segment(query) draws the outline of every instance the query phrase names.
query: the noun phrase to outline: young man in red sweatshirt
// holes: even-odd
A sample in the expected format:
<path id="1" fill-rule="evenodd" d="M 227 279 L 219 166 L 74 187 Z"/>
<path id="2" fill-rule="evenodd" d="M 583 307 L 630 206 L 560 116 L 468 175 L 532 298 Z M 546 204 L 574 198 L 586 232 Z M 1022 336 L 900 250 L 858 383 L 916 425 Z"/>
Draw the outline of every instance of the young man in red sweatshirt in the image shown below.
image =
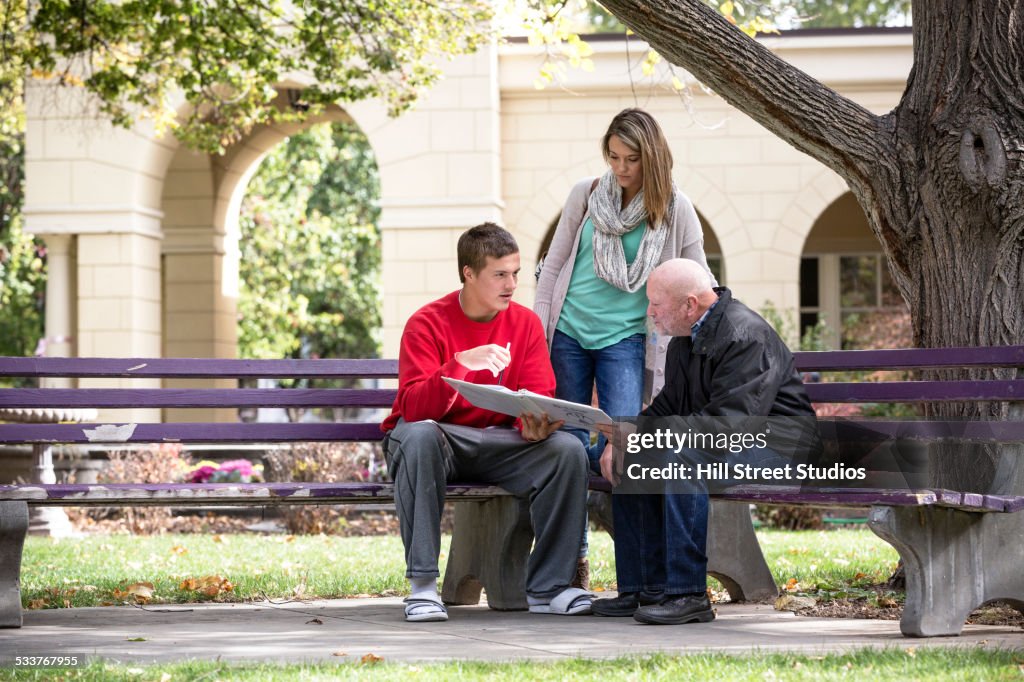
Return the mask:
<path id="1" fill-rule="evenodd" d="M 520 269 L 519 249 L 512 235 L 497 225 L 488 222 L 466 231 L 458 241 L 458 268 L 463 287 L 423 307 L 408 320 L 402 336 L 399 358 L 399 390 L 390 416 L 383 422 L 385 454 L 392 477 L 411 590 L 405 609 L 406 621 L 447 621 L 447 612 L 437 592 L 440 527 L 446 483 L 457 480 L 496 484 L 516 495 L 528 497 L 535 540 L 527 571 L 527 597 L 532 612 L 572 615 L 590 612 L 590 594 L 569 586 L 576 572 L 579 541 L 584 529 L 588 474 L 586 453 L 578 439 L 559 429 L 563 422 L 549 422 L 546 415 L 520 415 L 518 419 L 473 406 L 442 379 L 446 377 L 482 384 L 501 384 L 513 390 L 526 389 L 549 396 L 554 394 L 555 381 L 540 320 L 531 310 L 512 301 Z"/>

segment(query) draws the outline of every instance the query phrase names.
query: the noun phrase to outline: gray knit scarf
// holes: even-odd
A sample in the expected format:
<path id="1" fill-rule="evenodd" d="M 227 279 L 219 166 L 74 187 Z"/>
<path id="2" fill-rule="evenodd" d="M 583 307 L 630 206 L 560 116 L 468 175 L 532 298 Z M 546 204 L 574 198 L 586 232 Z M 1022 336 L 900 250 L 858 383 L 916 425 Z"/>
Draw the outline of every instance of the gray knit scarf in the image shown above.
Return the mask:
<path id="1" fill-rule="evenodd" d="M 593 244 L 595 274 L 618 289 L 633 293 L 645 284 L 650 273 L 659 262 L 667 237 L 667 221 L 672 219 L 674 208 L 674 192 L 663 225 L 653 226 L 647 222 L 639 249 L 633 262 L 627 267 L 621 237 L 648 217 L 642 188 L 625 208 L 620 210 L 622 199 L 622 191 L 611 169 L 601 177 L 597 186 L 590 195 L 588 203 L 589 212 L 594 225 Z"/>

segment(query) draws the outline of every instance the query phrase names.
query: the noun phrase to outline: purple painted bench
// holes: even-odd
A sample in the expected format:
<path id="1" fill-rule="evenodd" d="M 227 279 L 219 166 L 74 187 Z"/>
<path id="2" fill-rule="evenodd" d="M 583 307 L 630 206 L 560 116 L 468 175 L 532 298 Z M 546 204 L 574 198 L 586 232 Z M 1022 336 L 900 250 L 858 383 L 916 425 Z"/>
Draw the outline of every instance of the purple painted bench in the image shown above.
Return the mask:
<path id="1" fill-rule="evenodd" d="M 830 506 L 871 505 L 870 527 L 898 549 L 907 569 L 907 601 L 901 628 L 909 636 L 958 634 L 970 610 L 997 597 L 1024 606 L 1024 542 L 1024 515 L 1010 513 L 1024 508 L 1024 476 L 1016 465 L 1024 435 L 1018 402 L 1024 399 L 1024 383 L 1017 368 L 1024 367 L 1024 347 L 997 348 L 819 352 L 797 354 L 798 367 L 807 372 L 895 369 L 942 371 L 944 375 L 916 381 L 809 383 L 808 394 L 817 403 L 930 403 L 955 401 L 1012 404 L 1012 416 L 975 434 L 970 425 L 931 421 L 912 426 L 891 420 L 857 423 L 883 435 L 897 433 L 936 442 L 955 430 L 958 437 L 991 439 L 1004 463 L 999 489 L 951 486 L 949 476 L 926 488 L 913 490 L 781 490 L 747 486 L 714 496 L 709 529 L 709 573 L 721 580 L 734 600 L 775 597 L 778 589 L 753 534 L 748 503 Z M 330 378 L 395 378 L 398 364 L 392 360 L 264 360 L 47 358 L 0 358 L 0 376 L 77 379 L 77 388 L 0 389 L 0 408 L 310 407 L 314 406 L 389 407 L 395 395 L 392 389 L 90 388 L 88 379 L 139 377 L 147 379 Z M 21 626 L 18 580 L 28 506 L 203 505 L 355 504 L 393 500 L 391 484 L 268 483 L 264 484 L 60 485 L 31 484 L 0 486 L 0 626 Z M 524 609 L 525 561 L 532 539 L 526 505 L 499 488 L 477 484 L 449 485 L 449 498 L 455 501 L 456 522 L 442 596 L 451 604 L 477 603 L 484 587 L 493 609 Z M 0 443 L 254 443 L 379 440 L 378 423 L 197 423 L 133 424 L 0 424 Z M 608 490 L 604 479 L 591 479 L 591 489 Z"/>

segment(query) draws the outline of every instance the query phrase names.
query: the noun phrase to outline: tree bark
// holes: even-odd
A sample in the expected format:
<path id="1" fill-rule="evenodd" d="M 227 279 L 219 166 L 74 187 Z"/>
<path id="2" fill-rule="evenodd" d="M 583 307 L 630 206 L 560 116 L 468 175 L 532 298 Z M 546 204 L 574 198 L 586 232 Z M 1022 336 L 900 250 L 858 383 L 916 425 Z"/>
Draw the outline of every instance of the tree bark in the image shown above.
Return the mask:
<path id="1" fill-rule="evenodd" d="M 1024 0 L 913 0 L 914 65 L 901 103 L 886 116 L 875 116 L 779 58 L 749 38 L 700 0 L 602 0 L 602 4 L 672 63 L 686 69 L 724 99 L 787 142 L 833 169 L 848 183 L 886 253 L 894 278 L 910 308 L 915 344 L 920 347 L 1024 344 Z M 1024 487 L 1024 476 L 1000 459 L 1015 447 L 986 452 L 948 453 L 937 470 L 937 482 L 952 483 L 965 490 Z M 970 418 L 1013 418 L 1006 403 L 989 404 L 942 404 L 929 407 L 929 414 Z M 1016 369 L 996 373 L 1012 376 Z"/>

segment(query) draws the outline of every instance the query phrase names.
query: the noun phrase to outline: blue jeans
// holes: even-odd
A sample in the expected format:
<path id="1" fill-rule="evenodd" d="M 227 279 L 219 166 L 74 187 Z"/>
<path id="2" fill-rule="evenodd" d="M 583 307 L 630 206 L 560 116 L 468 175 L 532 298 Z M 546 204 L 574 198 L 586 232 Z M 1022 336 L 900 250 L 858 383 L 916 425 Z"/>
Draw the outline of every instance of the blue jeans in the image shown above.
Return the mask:
<path id="1" fill-rule="evenodd" d="M 647 592 L 671 594 L 703 593 L 706 588 L 707 559 L 706 554 L 707 530 L 709 507 L 708 497 L 705 493 L 655 495 L 613 494 L 612 505 L 615 539 L 616 572 L 619 592 Z"/>
<path id="2" fill-rule="evenodd" d="M 638 414 L 642 406 L 644 379 L 645 335 L 635 334 L 607 347 L 595 350 L 585 349 L 571 336 L 555 330 L 551 347 L 551 358 L 556 381 L 556 397 L 562 399 L 587 405 L 591 404 L 595 383 L 600 408 L 611 417 L 632 417 Z M 581 428 L 565 429 L 577 436 L 586 448 L 592 472 L 600 474 L 599 459 L 607 441 L 600 435 L 596 445 L 590 446 L 590 433 Z"/>

